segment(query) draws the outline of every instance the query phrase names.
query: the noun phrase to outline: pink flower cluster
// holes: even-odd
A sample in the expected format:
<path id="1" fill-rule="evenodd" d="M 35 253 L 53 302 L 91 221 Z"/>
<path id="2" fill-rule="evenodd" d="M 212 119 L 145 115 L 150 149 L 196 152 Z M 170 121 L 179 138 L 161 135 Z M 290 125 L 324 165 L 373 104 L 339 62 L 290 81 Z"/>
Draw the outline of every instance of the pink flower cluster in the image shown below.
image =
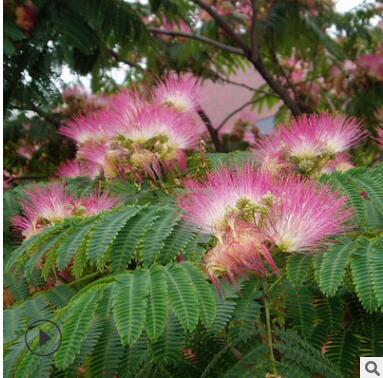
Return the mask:
<path id="1" fill-rule="evenodd" d="M 383 55 L 381 54 L 367 54 L 369 55 L 364 55 L 359 57 L 356 62 L 356 65 L 362 70 L 369 76 L 380 82 L 383 82 Z"/>
<path id="2" fill-rule="evenodd" d="M 207 270 L 213 279 L 218 275 L 224 275 L 232 280 L 237 276 L 252 272 L 259 274 L 266 274 L 265 261 L 273 271 L 278 271 L 272 255 L 278 252 L 297 252 L 306 253 L 327 244 L 330 238 L 348 229 L 346 223 L 353 213 L 346 206 L 348 199 L 333 192 L 328 186 L 320 186 L 316 183 L 291 176 L 280 180 L 266 172 L 254 169 L 250 164 L 241 168 L 225 168 L 209 175 L 205 183 L 189 182 L 186 186 L 186 192 L 179 200 L 179 205 L 185 212 L 185 219 L 197 226 L 200 231 L 214 235 L 217 241 L 217 245 L 206 254 L 205 262 Z"/>
<path id="3" fill-rule="evenodd" d="M 106 193 L 93 195 L 88 198 L 75 198 L 67 193 L 64 184 L 55 182 L 43 187 L 37 185 L 26 191 L 26 199 L 21 202 L 21 206 L 24 214 L 14 217 L 13 222 L 14 226 L 21 231 L 23 236 L 27 238 L 37 234 L 47 227 L 62 221 L 68 218 L 77 216 L 81 217 L 92 216 L 104 211 L 112 208 L 117 205 L 117 200 L 111 197 Z"/>
<path id="4" fill-rule="evenodd" d="M 62 98 L 64 102 L 64 106 L 56 110 L 65 114 L 66 116 L 71 117 L 83 114 L 83 115 L 99 111 L 108 105 L 110 100 L 109 96 L 101 95 L 95 95 L 88 92 L 83 86 L 80 85 L 76 86 L 67 88 L 63 91 Z"/>
<path id="5" fill-rule="evenodd" d="M 281 127 L 270 136 L 266 137 L 255 144 L 254 155 L 256 163 L 263 169 L 275 173 L 289 174 L 293 173 L 305 176 L 315 176 L 325 172 L 330 172 L 336 170 L 344 171 L 352 167 L 346 151 L 360 142 L 366 134 L 357 120 L 353 118 L 347 118 L 341 115 L 332 115 L 324 113 L 319 115 L 302 116 L 294 121 L 287 127 Z"/>
<path id="6" fill-rule="evenodd" d="M 383 150 L 383 128 L 379 128 L 378 130 L 377 128 L 377 135 L 378 133 L 376 140 L 380 148 Z"/>
<path id="7" fill-rule="evenodd" d="M 186 167 L 186 152 L 196 147 L 205 130 L 195 122 L 193 117 L 197 106 L 198 92 L 196 83 L 194 79 L 184 77 L 178 78 L 171 76 L 164 82 L 159 83 L 154 89 L 148 98 L 134 92 L 122 91 L 113 97 L 107 107 L 101 111 L 85 116 L 80 117 L 68 123 L 60 129 L 61 134 L 70 138 L 77 143 L 77 153 L 75 162 L 69 162 L 60 168 L 59 175 L 67 177 L 76 177 L 80 175 L 94 176 L 101 175 L 107 178 L 122 177 L 140 181 L 146 177 L 153 179 L 158 179 L 169 172 L 175 170 L 183 171 Z"/>

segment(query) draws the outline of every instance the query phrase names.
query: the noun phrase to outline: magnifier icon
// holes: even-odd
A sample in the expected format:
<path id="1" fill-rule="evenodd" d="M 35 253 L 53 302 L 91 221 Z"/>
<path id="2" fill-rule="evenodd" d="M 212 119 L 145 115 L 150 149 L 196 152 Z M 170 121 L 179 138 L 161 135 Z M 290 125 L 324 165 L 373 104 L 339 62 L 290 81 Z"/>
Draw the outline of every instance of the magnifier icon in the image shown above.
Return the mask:
<path id="1" fill-rule="evenodd" d="M 378 376 L 380 376 L 380 374 L 378 370 L 377 371 L 377 366 L 376 362 L 372 361 L 368 361 L 365 365 L 365 369 L 367 372 L 372 374 L 373 373 L 377 375 Z"/>

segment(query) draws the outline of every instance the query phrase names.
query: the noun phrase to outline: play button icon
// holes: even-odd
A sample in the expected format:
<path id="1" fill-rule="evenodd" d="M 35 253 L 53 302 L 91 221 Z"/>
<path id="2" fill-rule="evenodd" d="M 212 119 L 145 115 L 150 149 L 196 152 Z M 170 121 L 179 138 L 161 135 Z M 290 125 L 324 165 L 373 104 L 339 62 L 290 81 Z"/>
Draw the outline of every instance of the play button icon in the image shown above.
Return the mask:
<path id="1" fill-rule="evenodd" d="M 45 343 L 51 339 L 49 335 L 44 332 L 44 331 L 40 329 L 39 332 L 39 345 L 40 347 L 44 345 Z"/>
<path id="2" fill-rule="evenodd" d="M 60 346 L 62 339 L 62 335 L 60 329 L 57 324 L 50 320 L 45 319 L 41 319 L 36 321 L 29 325 L 26 331 L 25 336 L 25 342 L 28 349 L 34 354 L 41 356 L 48 356 L 53 354 L 57 351 Z"/>

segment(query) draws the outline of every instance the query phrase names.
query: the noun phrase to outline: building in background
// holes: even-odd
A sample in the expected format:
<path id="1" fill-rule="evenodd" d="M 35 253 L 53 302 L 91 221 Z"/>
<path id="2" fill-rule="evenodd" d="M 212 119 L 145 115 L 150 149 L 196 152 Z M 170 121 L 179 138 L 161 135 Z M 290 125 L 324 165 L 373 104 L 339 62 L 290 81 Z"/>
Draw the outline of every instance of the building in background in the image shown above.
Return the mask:
<path id="1" fill-rule="evenodd" d="M 225 118 L 232 112 L 249 102 L 254 94 L 254 92 L 247 88 L 242 86 L 229 83 L 206 81 L 202 84 L 201 105 L 212 121 L 214 127 L 218 127 Z M 274 115 L 277 110 L 277 106 L 269 110 L 266 106 L 260 114 L 255 108 L 253 111 L 251 105 L 248 105 L 229 120 L 222 129 L 223 132 L 229 132 L 240 118 L 254 122 L 262 134 L 266 134 L 270 133 L 274 125 Z M 253 88 L 257 88 L 264 84 L 264 81 L 256 71 L 250 69 L 246 71 L 239 71 L 229 79 L 230 81 Z"/>

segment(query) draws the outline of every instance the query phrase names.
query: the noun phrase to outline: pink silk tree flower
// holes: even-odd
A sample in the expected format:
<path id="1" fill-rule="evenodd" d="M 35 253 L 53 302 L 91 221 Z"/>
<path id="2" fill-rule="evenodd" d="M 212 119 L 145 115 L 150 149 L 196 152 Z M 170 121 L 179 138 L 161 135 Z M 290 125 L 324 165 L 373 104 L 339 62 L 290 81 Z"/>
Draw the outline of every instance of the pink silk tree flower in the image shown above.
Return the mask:
<path id="1" fill-rule="evenodd" d="M 108 150 L 108 144 L 86 144 L 78 148 L 77 155 L 77 159 L 95 164 L 100 167 L 104 167 L 106 163 L 106 157 Z"/>
<path id="2" fill-rule="evenodd" d="M 377 132 L 378 136 L 376 137 L 376 141 L 377 143 L 381 150 L 382 148 L 383 150 L 383 128 L 379 128 L 378 130 L 377 128 Z"/>
<path id="3" fill-rule="evenodd" d="M 354 168 L 354 166 L 350 160 L 348 156 L 349 155 L 342 153 L 344 154 L 338 154 L 335 159 L 336 160 L 331 160 L 323 167 L 321 172 L 324 173 L 329 174 L 337 171 L 340 172 L 345 172 L 349 170 L 350 169 Z"/>
<path id="4" fill-rule="evenodd" d="M 76 143 L 83 144 L 97 142 L 102 142 L 114 135 L 119 124 L 119 119 L 114 111 L 109 109 L 106 109 L 101 111 L 84 116 L 81 116 L 74 120 L 69 122 L 64 126 L 60 128 L 59 132 L 63 135 L 71 139 Z"/>
<path id="5" fill-rule="evenodd" d="M 359 121 L 354 118 L 349 118 L 339 115 L 332 115 L 326 113 L 318 115 L 307 115 L 300 117 L 295 120 L 287 127 L 285 126 L 281 127 L 270 136 L 263 139 L 256 143 L 253 153 L 257 164 L 262 168 L 269 171 L 274 174 L 283 171 L 288 174 L 297 173 L 307 176 L 314 176 L 319 175 L 323 167 L 327 165 L 329 161 L 335 160 L 338 154 L 342 153 L 358 144 L 366 135 L 366 131 L 363 130 Z"/>
<path id="6" fill-rule="evenodd" d="M 74 178 L 83 176 L 82 175 L 82 170 L 80 164 L 80 162 L 75 160 L 69 160 L 65 162 L 58 168 L 57 175 L 60 177 Z"/>
<path id="7" fill-rule="evenodd" d="M 238 217 L 247 220 L 255 226 L 267 211 L 273 198 L 272 193 L 274 185 L 273 180 L 269 174 L 264 172 L 255 171 L 252 166 L 248 164 L 242 168 L 223 168 L 213 173 L 209 174 L 206 180 L 203 184 L 191 181 L 186 184 L 187 193 L 179 199 L 179 206 L 185 211 L 185 219 L 198 227 L 201 231 L 215 235 L 217 238 L 222 239 L 222 235 L 226 232 L 228 226 L 232 228 L 235 233 L 235 224 Z"/>
<path id="8" fill-rule="evenodd" d="M 190 27 L 184 20 L 180 19 L 175 21 L 171 21 L 167 18 L 165 17 L 162 24 L 162 28 L 167 31 L 179 31 L 191 33 L 191 29 Z"/>
<path id="9" fill-rule="evenodd" d="M 99 194 L 100 193 L 94 194 L 88 198 L 80 200 L 81 205 L 85 208 L 85 212 L 87 216 L 91 216 L 96 215 L 104 211 L 110 210 L 118 205 L 119 201 L 118 199 L 110 197 L 108 193 L 104 192 L 105 193 Z"/>
<path id="10" fill-rule="evenodd" d="M 90 161 L 74 160 L 68 160 L 61 165 L 58 170 L 56 174 L 60 177 L 72 178 L 81 177 L 89 177 L 93 179 L 100 175 L 100 167 L 96 164 Z"/>
<path id="11" fill-rule="evenodd" d="M 77 153 L 77 159 L 96 170 L 97 170 L 98 175 L 103 175 L 108 178 L 118 177 L 119 170 L 118 165 L 122 163 L 125 155 L 123 150 L 113 150 L 111 146 L 111 142 L 102 144 L 90 144 L 84 145 L 79 147 Z"/>
<path id="12" fill-rule="evenodd" d="M 260 139 L 255 143 L 252 150 L 255 162 L 261 169 L 269 172 L 273 174 L 278 174 L 282 170 L 290 170 L 290 163 L 286 161 L 283 151 L 283 144 L 279 133 L 275 132 L 272 136 L 267 136 Z"/>
<path id="13" fill-rule="evenodd" d="M 322 143 L 324 152 L 330 154 L 334 154 L 345 151 L 353 147 L 364 139 L 366 135 L 366 131 L 363 130 L 360 123 L 356 118 L 339 115 L 332 115 L 325 113 L 318 116 L 314 115 L 310 116 L 311 119 L 317 127 L 318 140 Z"/>
<path id="14" fill-rule="evenodd" d="M 197 126 L 191 117 L 177 113 L 168 108 L 164 108 L 154 105 L 147 105 L 133 114 L 131 114 L 124 131 L 122 131 L 120 135 L 136 144 L 146 144 L 151 140 L 158 139 L 157 146 L 160 147 L 159 155 L 163 156 L 165 160 L 171 160 L 178 151 L 191 149 L 197 145 L 200 140 L 204 130 Z"/>
<path id="15" fill-rule="evenodd" d="M 286 252 L 304 252 L 321 247 L 328 241 L 328 238 L 344 232 L 349 227 L 345 224 L 351 217 L 354 212 L 346 207 L 348 198 L 340 196 L 332 191 L 328 186 L 319 187 L 315 182 L 305 181 L 295 178 L 289 178 L 280 186 L 279 193 L 275 196 L 278 198 L 274 203 L 269 214 L 265 219 L 262 229 L 267 237 L 280 250 Z"/>
<path id="16" fill-rule="evenodd" d="M 195 79 L 191 77 L 182 76 L 177 78 L 175 75 L 171 75 L 164 81 L 159 84 L 153 91 L 154 102 L 163 105 L 168 106 L 179 112 L 194 112 L 197 108 L 199 95 L 198 86 Z"/>
<path id="17" fill-rule="evenodd" d="M 363 70 L 370 76 L 374 78 L 379 81 L 383 82 L 383 56 L 380 54 L 367 54 L 369 55 L 364 55 L 359 57 L 356 62 L 358 67 L 359 67 Z"/>
<path id="18" fill-rule="evenodd" d="M 222 242 L 218 242 L 217 246 L 210 250 L 205 257 L 205 265 L 208 273 L 213 282 L 217 281 L 216 277 L 222 275 L 226 277 L 231 281 L 235 281 L 236 276 L 243 277 L 251 273 L 262 275 L 268 274 L 265 265 L 265 261 L 275 273 L 279 271 L 266 245 L 267 239 L 265 235 L 242 222 L 242 225 L 237 225 L 238 233 L 229 232 L 225 235 Z"/>
<path id="19" fill-rule="evenodd" d="M 289 127 L 282 127 L 280 131 L 282 148 L 288 156 L 291 158 L 300 160 L 316 158 L 322 154 L 322 145 L 317 137 L 317 125 L 314 121 L 314 119 L 309 116 L 304 116 L 293 122 Z"/>
<path id="20" fill-rule="evenodd" d="M 71 117 L 77 114 L 87 114 L 98 111 L 109 105 L 110 97 L 106 95 L 101 95 L 93 94 L 87 91 L 81 84 L 77 86 L 65 88 L 62 94 L 62 98 L 65 104 L 62 108 L 56 109 L 60 112 L 64 112 L 64 114 Z"/>
<path id="21" fill-rule="evenodd" d="M 45 228 L 45 226 L 64 220 L 72 215 L 72 198 L 66 194 L 64 186 L 57 182 L 55 182 L 45 187 L 33 187 L 26 192 L 27 198 L 21 202 L 21 207 L 25 215 L 23 216 L 15 216 L 13 222 L 14 226 L 22 232 L 23 236 L 29 237 L 39 232 L 40 229 Z"/>
<path id="22" fill-rule="evenodd" d="M 36 186 L 26 192 L 27 197 L 21 204 L 24 215 L 14 217 L 13 222 L 15 228 L 20 230 L 23 236 L 27 238 L 37 234 L 45 228 L 58 223 L 65 219 L 77 216 L 92 216 L 115 207 L 119 203 L 116 199 L 109 197 L 108 193 L 98 194 L 93 195 L 88 198 L 75 198 L 67 194 L 63 183 L 55 182 L 43 187 Z"/>
<path id="23" fill-rule="evenodd" d="M 115 94 L 110 102 L 110 110 L 114 112 L 117 116 L 116 129 L 116 133 L 123 132 L 126 128 L 131 116 L 131 114 L 134 114 L 144 107 L 147 104 L 143 98 L 140 93 L 128 90 L 122 90 Z"/>

